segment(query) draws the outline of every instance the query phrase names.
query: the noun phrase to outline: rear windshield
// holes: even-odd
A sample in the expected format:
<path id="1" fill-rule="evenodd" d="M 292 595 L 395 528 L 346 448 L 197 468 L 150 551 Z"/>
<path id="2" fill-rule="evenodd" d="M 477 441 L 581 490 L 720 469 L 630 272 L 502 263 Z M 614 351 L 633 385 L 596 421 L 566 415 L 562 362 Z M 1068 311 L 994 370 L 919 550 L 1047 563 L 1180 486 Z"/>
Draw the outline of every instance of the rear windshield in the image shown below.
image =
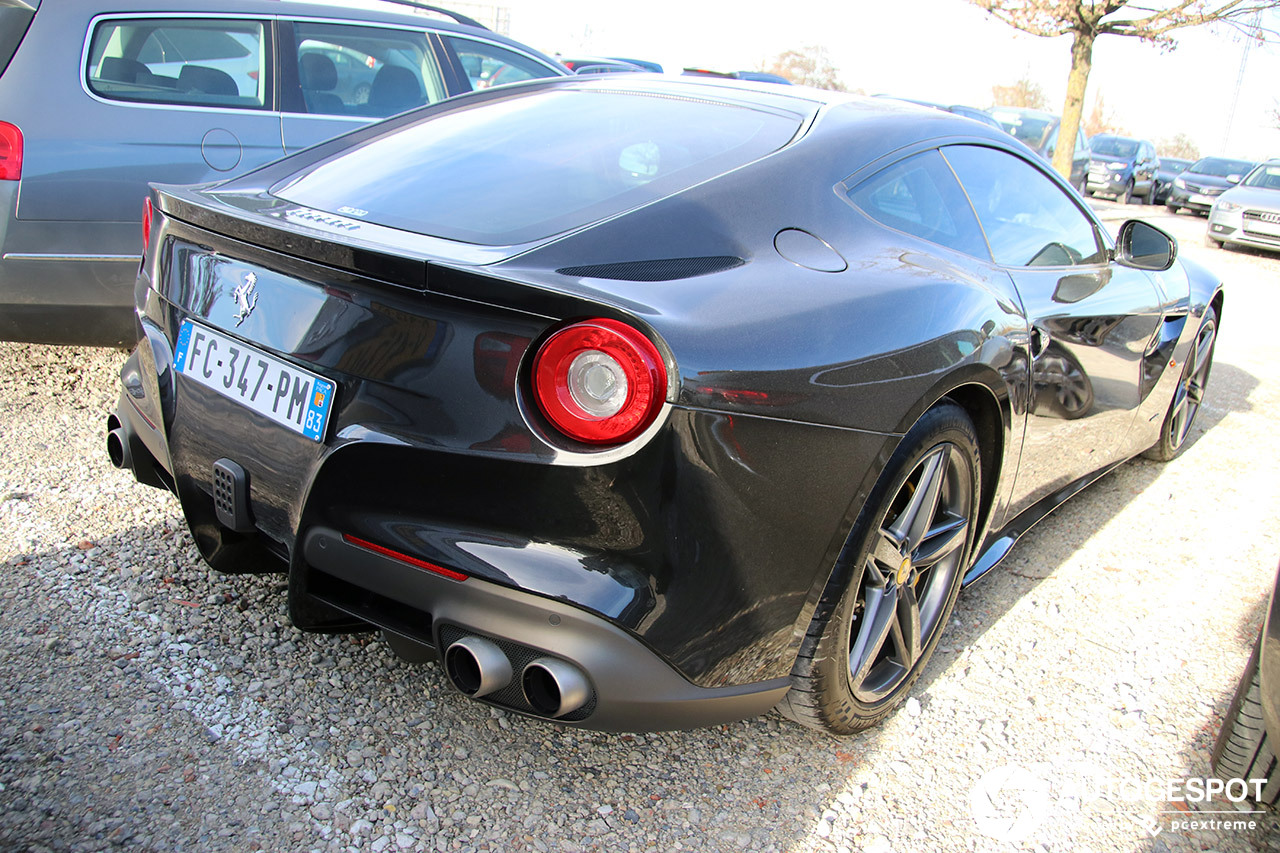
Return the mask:
<path id="1" fill-rule="evenodd" d="M 587 224 L 680 191 L 779 149 L 794 136 L 802 119 L 798 115 L 709 102 L 636 93 L 558 91 L 540 92 L 456 109 L 395 130 L 325 160 L 298 178 L 272 189 L 278 197 L 312 208 L 359 218 L 372 223 L 468 243 L 506 245 L 529 242 Z"/>
<path id="2" fill-rule="evenodd" d="M 1249 172 L 1256 164 L 1246 161 L 1208 157 L 1197 161 L 1189 170 L 1190 172 L 1225 178 L 1234 175 L 1243 175 Z"/>
<path id="3" fill-rule="evenodd" d="M 6 69 L 24 36 L 39 4 L 39 0 L 0 0 L 0 75 Z"/>

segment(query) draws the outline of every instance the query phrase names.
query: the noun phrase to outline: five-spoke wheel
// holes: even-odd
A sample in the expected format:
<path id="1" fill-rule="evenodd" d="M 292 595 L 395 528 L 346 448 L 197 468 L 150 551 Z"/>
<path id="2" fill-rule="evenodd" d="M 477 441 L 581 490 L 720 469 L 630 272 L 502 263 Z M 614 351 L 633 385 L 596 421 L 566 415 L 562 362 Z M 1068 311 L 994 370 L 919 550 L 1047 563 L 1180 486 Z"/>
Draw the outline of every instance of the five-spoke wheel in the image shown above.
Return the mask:
<path id="1" fill-rule="evenodd" d="M 840 734 L 853 733 L 879 723 L 903 699 L 929 659 L 953 609 L 971 549 L 979 506 L 980 469 L 976 431 L 964 410 L 946 401 L 924 414 L 902 440 L 876 484 L 851 533 L 817 609 L 792 672 L 792 688 L 778 709 L 805 725 Z"/>
<path id="2" fill-rule="evenodd" d="M 1195 339 L 1184 363 L 1184 367 L 1162 426 L 1159 440 L 1143 454 L 1147 457 L 1159 461 L 1168 461 L 1174 458 L 1185 446 L 1205 395 L 1212 366 L 1213 352 L 1216 339 L 1216 313 L 1211 306 L 1206 310 Z"/>
<path id="3" fill-rule="evenodd" d="M 883 701 L 906 679 L 923 655 L 924 640 L 936 630 L 962 570 L 961 564 L 968 540 L 972 510 L 972 472 L 956 445 L 945 442 L 932 449 L 902 485 L 866 559 L 851 629 L 849 660 L 850 686 L 854 697 L 867 705 Z"/>

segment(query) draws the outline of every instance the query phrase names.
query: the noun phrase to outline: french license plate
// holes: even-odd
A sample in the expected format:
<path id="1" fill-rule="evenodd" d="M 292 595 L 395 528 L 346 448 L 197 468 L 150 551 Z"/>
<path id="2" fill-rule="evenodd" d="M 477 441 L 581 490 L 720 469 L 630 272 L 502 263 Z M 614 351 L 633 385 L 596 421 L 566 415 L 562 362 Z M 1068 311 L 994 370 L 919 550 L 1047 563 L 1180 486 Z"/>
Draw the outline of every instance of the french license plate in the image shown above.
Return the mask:
<path id="1" fill-rule="evenodd" d="M 179 373 L 245 406 L 261 416 L 317 442 L 323 440 L 336 386 L 330 381 L 189 319 L 182 322 L 175 348 L 175 363 Z"/>

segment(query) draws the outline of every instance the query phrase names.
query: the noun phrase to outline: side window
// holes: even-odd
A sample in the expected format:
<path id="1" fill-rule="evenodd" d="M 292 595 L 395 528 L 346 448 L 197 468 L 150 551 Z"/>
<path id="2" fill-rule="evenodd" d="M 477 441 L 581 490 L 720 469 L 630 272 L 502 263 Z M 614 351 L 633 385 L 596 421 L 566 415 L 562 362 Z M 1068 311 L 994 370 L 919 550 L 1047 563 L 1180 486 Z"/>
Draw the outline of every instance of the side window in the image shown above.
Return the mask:
<path id="1" fill-rule="evenodd" d="M 950 169 L 937 151 L 933 150 L 912 156 L 889 167 L 855 186 L 848 194 L 849 200 L 871 218 L 886 226 L 985 260 L 990 260 L 990 255 L 970 205 Z"/>
<path id="2" fill-rule="evenodd" d="M 556 72 L 545 64 L 530 57 L 497 45 L 459 37 L 445 36 L 445 40 L 456 54 L 466 78 L 470 83 L 472 91 L 531 79 L 555 76 Z"/>
<path id="3" fill-rule="evenodd" d="M 1078 130 L 1075 151 L 1076 155 L 1078 156 L 1086 152 L 1088 147 L 1086 139 L 1082 130 Z"/>
<path id="4" fill-rule="evenodd" d="M 302 102 L 307 113 L 381 118 L 444 99 L 444 85 L 424 31 L 348 25 L 296 22 L 294 26 L 299 83 L 302 91 Z"/>
<path id="5" fill-rule="evenodd" d="M 105 98 L 128 101 L 256 109 L 269 108 L 270 76 L 263 22 L 251 21 L 178 19 L 116 19 L 99 23 L 93 33 L 85 75 L 90 90 Z"/>
<path id="6" fill-rule="evenodd" d="M 1105 256 L 1092 222 L 1057 184 L 1024 160 L 1001 150 L 960 144 L 941 149 L 966 190 L 984 230 L 995 261 L 1004 266 L 1064 266 L 1102 263 Z"/>

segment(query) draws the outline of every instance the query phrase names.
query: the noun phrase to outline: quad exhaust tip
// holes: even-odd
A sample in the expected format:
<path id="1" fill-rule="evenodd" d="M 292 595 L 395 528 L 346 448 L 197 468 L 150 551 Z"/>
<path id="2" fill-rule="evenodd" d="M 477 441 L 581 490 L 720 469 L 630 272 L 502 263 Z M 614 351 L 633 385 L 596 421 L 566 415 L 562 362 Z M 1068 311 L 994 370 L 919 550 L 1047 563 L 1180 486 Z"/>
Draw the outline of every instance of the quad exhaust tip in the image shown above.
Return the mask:
<path id="1" fill-rule="evenodd" d="M 112 465 L 118 469 L 132 470 L 133 466 L 128 437 L 122 425 L 109 430 L 107 437 L 107 452 Z"/>
<path id="2" fill-rule="evenodd" d="M 562 717 L 577 710 L 588 702 L 591 692 L 583 672 L 567 662 L 547 657 L 543 657 L 528 664 L 523 670 L 521 683 L 525 699 L 536 713 L 553 718 Z"/>
<path id="3" fill-rule="evenodd" d="M 511 663 L 499 647 L 491 641 L 475 636 L 467 636 L 451 644 L 445 652 L 445 664 L 447 673 L 456 687 L 468 697 L 479 698 L 503 688 L 511 682 L 513 675 Z"/>

